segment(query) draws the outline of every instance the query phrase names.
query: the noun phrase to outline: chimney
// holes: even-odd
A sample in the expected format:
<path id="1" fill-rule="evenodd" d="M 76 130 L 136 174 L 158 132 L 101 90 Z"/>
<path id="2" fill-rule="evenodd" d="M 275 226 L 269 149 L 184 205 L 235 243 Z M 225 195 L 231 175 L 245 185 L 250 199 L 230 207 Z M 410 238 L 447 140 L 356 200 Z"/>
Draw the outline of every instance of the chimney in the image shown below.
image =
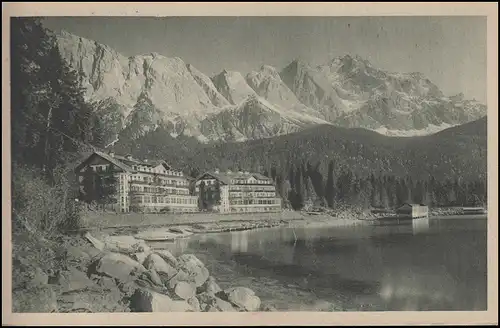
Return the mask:
<path id="1" fill-rule="evenodd" d="M 113 151 L 110 151 L 108 152 L 109 156 L 114 157 L 114 155 L 115 155 Z"/>
<path id="2" fill-rule="evenodd" d="M 219 169 L 217 167 L 215 170 L 216 175 L 217 174 L 219 173 Z"/>
<path id="3" fill-rule="evenodd" d="M 128 160 L 132 160 L 132 156 L 129 154 L 127 154 L 125 158 Z"/>

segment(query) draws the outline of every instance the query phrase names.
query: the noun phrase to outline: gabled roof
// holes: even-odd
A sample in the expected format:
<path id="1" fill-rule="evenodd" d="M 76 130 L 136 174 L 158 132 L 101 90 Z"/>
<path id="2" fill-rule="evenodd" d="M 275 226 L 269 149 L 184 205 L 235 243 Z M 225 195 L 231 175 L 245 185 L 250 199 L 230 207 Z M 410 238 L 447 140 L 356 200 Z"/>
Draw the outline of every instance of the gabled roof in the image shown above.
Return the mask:
<path id="1" fill-rule="evenodd" d="M 79 165 L 74 170 L 78 171 L 89 162 L 91 158 L 95 156 L 98 156 L 117 166 L 118 167 L 127 172 L 135 172 L 135 170 L 131 167 L 113 156 L 110 155 L 106 153 L 98 151 L 95 151 L 85 160 Z"/>
<path id="2" fill-rule="evenodd" d="M 410 203 L 412 204 L 408 203 L 403 203 L 399 208 L 407 206 L 409 207 L 413 207 L 420 206 L 418 207 L 426 206 L 428 205 L 422 204 L 418 204 Z"/>
<path id="3" fill-rule="evenodd" d="M 133 166 L 138 165 L 144 166 L 155 167 L 159 165 L 164 165 L 165 169 L 180 172 L 182 171 L 175 169 L 164 160 L 148 160 L 146 161 L 120 155 L 111 155 L 107 153 L 99 151 L 94 151 L 79 165 L 74 169 L 79 171 L 83 166 L 87 164 L 90 159 L 94 156 L 98 156 L 117 166 L 118 167 L 127 172 L 135 173 L 138 171 L 133 168 Z"/>

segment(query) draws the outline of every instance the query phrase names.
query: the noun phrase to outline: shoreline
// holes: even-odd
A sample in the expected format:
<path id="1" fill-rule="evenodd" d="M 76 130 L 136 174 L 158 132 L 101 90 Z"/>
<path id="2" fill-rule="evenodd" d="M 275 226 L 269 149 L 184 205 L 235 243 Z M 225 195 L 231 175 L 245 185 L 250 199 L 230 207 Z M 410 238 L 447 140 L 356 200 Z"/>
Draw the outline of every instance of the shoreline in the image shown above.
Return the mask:
<path id="1" fill-rule="evenodd" d="M 369 224 L 378 221 L 378 217 L 366 213 L 344 212 L 339 212 L 332 215 L 327 213 L 309 214 L 305 212 L 283 211 L 274 213 L 242 214 L 229 214 L 205 213 L 168 215 L 152 214 L 125 214 L 103 213 L 93 213 L 89 216 L 84 216 L 84 223 L 82 228 L 73 232 L 79 233 L 92 232 L 108 232 L 114 235 L 118 234 L 134 234 L 140 231 L 150 231 L 156 229 L 167 229 L 177 227 L 185 227 L 194 234 L 215 233 L 250 230 L 283 226 L 298 227 L 310 226 L 319 227 L 331 227 Z M 486 219 L 488 214 L 464 214 L 438 209 L 430 212 L 428 219 L 438 218 L 443 219 Z M 177 238 L 186 238 L 182 235 Z"/>

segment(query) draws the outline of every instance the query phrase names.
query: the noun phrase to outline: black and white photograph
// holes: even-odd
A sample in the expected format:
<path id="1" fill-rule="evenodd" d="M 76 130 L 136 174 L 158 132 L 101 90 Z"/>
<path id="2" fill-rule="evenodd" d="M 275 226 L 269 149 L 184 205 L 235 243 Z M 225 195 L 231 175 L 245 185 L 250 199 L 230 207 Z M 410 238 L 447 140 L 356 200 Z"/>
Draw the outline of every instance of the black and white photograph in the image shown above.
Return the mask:
<path id="1" fill-rule="evenodd" d="M 80 16 L 76 14 L 9 17 L 9 61 L 8 92 L 9 132 L 10 168 L 9 232 L 11 267 L 6 268 L 11 274 L 11 313 L 16 314 L 215 312 L 302 312 L 302 316 L 314 316 L 314 312 L 419 312 L 447 311 L 450 318 L 460 311 L 478 312 L 492 310 L 489 300 L 488 224 L 499 217 L 492 210 L 492 179 L 487 167 L 493 131 L 487 129 L 492 108 L 488 107 L 488 17 L 478 15 L 268 16 L 172 16 L 167 13 L 157 16 Z"/>

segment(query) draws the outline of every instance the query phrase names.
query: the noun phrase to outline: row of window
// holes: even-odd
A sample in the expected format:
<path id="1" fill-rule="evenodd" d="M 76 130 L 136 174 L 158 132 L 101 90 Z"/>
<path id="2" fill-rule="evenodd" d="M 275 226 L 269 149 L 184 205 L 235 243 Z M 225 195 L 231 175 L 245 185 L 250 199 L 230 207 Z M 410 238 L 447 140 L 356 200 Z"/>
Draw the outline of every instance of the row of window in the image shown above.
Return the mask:
<path id="1" fill-rule="evenodd" d="M 157 187 L 141 186 L 133 186 L 135 185 L 131 186 L 131 191 L 134 192 L 139 192 L 160 193 L 175 194 L 180 195 L 189 195 L 189 191 L 188 189 L 184 189 L 164 188 Z"/>
<path id="2" fill-rule="evenodd" d="M 144 195 L 146 196 L 135 196 L 131 199 L 134 203 L 149 204 L 186 204 L 190 205 L 197 204 L 197 198 L 192 197 L 188 198 L 171 197 L 155 196 L 150 196 Z"/>
<path id="3" fill-rule="evenodd" d="M 155 167 L 157 168 L 145 166 L 134 165 L 131 167 L 135 170 L 145 172 L 153 173 L 157 173 L 174 176 L 183 176 L 183 173 L 178 171 L 165 170 L 163 167 Z"/>
<path id="4" fill-rule="evenodd" d="M 134 181 L 139 181 L 147 183 L 155 183 L 159 185 L 172 185 L 187 186 L 189 185 L 188 181 L 180 181 L 171 179 L 167 179 L 160 177 L 144 176 L 136 175 L 132 175 L 131 180 Z"/>
<path id="5" fill-rule="evenodd" d="M 280 200 L 275 198 L 276 199 L 257 199 L 259 200 L 251 199 L 243 199 L 245 200 L 239 199 L 234 199 L 230 200 L 230 204 L 233 205 L 267 205 L 265 204 L 271 205 L 276 204 L 280 204 Z"/>
<path id="6" fill-rule="evenodd" d="M 255 197 L 253 198 L 260 197 L 273 197 L 275 196 L 275 192 L 244 192 L 246 193 L 238 192 L 233 192 L 232 194 L 231 192 L 231 197 L 244 197 L 242 196 L 251 197 Z"/>
<path id="7" fill-rule="evenodd" d="M 253 180 L 243 179 L 232 179 L 231 182 L 231 184 L 244 184 L 242 185 L 249 184 L 269 184 L 269 181 L 265 180 L 257 180 L 251 179 Z"/>
<path id="8" fill-rule="evenodd" d="M 94 172 L 103 172 L 107 170 L 109 166 L 110 165 L 93 165 L 91 166 Z"/>
<path id="9" fill-rule="evenodd" d="M 231 212 L 245 212 L 249 213 L 260 212 L 272 212 L 279 211 L 279 208 L 275 207 L 257 207 L 253 208 L 231 208 Z"/>
<path id="10" fill-rule="evenodd" d="M 230 186 L 229 188 L 230 192 L 247 191 L 253 191 L 257 192 L 262 191 L 273 191 L 275 190 L 275 186 L 274 185 L 270 185 L 248 186 L 242 186 L 238 185 L 236 186 Z"/>

